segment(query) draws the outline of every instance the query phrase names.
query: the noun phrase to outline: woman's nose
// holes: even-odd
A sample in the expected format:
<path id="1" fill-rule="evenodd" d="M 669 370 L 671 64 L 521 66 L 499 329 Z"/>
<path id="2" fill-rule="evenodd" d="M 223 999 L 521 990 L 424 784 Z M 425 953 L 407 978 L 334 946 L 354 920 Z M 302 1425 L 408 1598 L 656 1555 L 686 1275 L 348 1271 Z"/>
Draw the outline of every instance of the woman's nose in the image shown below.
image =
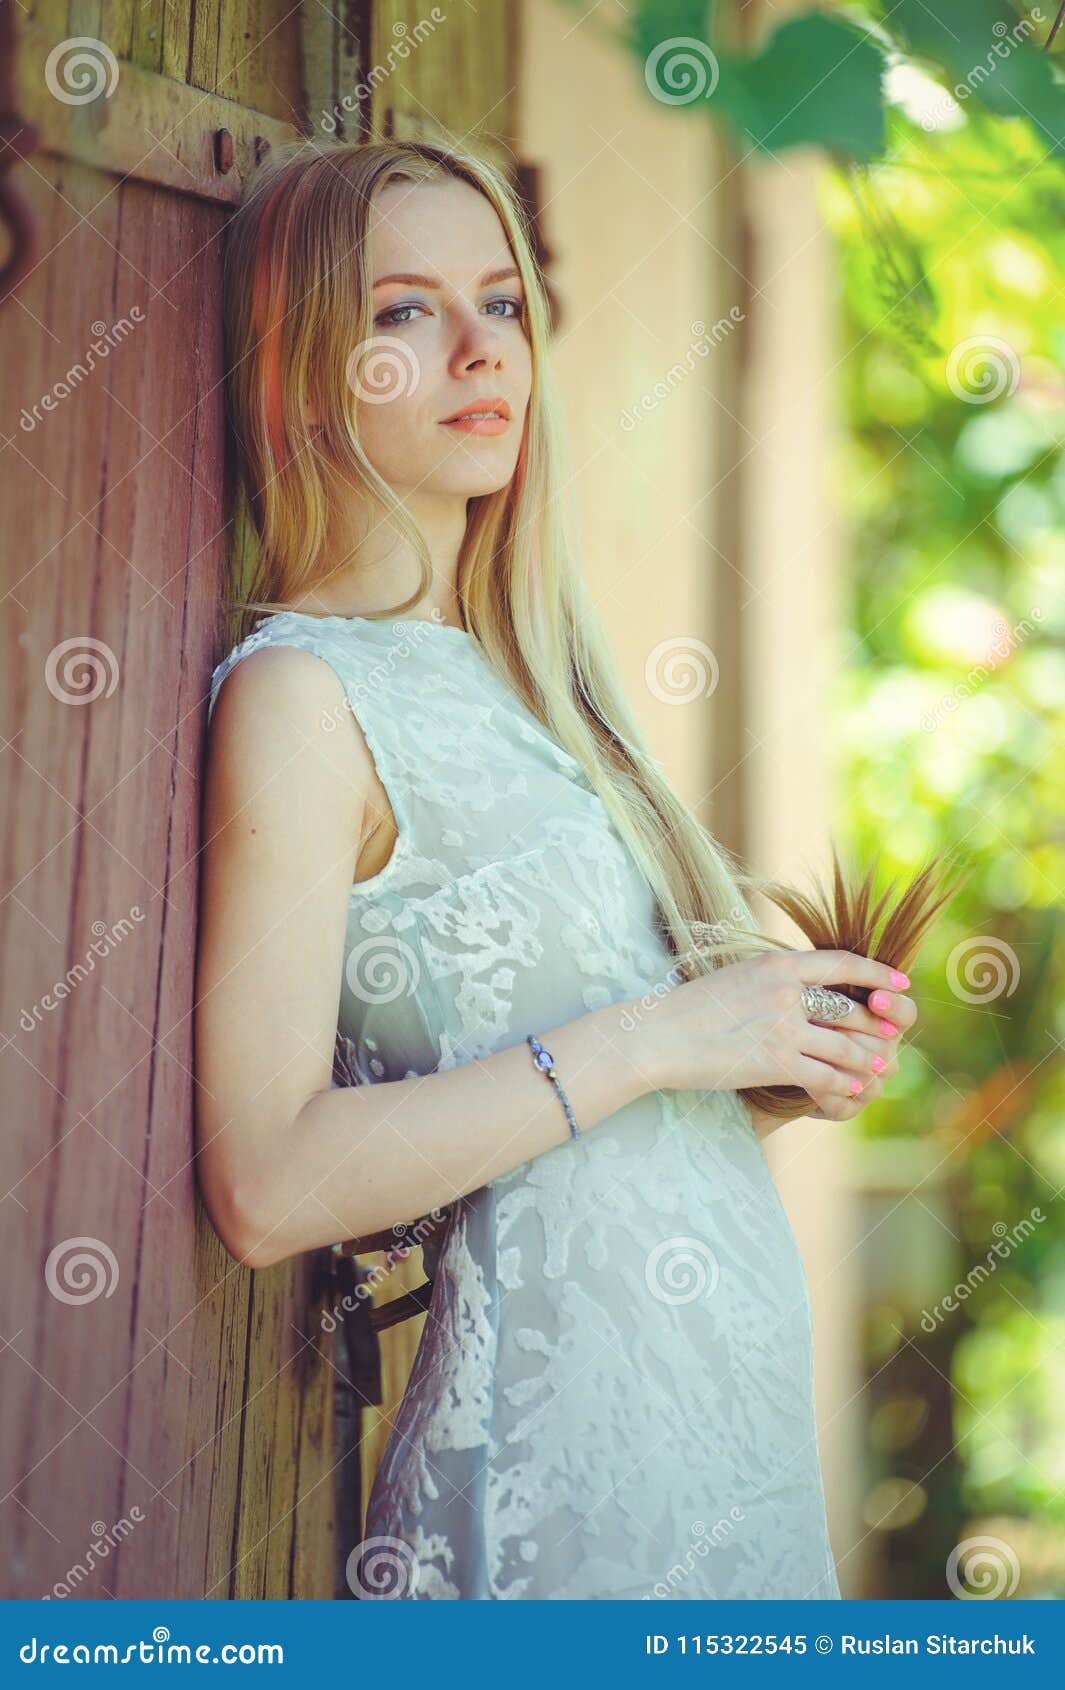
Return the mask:
<path id="1" fill-rule="evenodd" d="M 498 369 L 503 368 L 503 340 L 499 332 L 482 316 L 469 323 L 460 337 L 454 360 L 460 370 L 469 370 L 481 366 Z"/>

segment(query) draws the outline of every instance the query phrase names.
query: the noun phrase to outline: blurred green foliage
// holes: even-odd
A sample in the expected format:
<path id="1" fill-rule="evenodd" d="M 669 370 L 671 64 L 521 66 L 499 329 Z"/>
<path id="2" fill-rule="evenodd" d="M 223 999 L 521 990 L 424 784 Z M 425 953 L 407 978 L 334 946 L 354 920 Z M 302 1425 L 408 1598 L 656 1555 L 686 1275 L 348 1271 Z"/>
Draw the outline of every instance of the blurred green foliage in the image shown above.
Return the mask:
<path id="1" fill-rule="evenodd" d="M 879 853 L 884 876 L 906 879 L 936 850 L 962 853 L 973 873 L 935 927 L 914 973 L 922 1017 L 886 1099 L 866 1110 L 853 1129 L 862 1148 L 866 1309 L 869 1595 L 939 1597 L 971 1589 L 957 1550 L 972 1535 L 1000 1545 L 1001 1595 L 1065 1596 L 1065 1442 L 1059 1429 L 1065 1362 L 1065 984 L 1065 142 L 1064 29 L 1050 42 L 1065 8 L 1006 0 L 846 0 L 768 25 L 749 49 L 732 0 L 630 0 L 618 31 L 649 92 L 662 106 L 722 123 L 740 156 L 815 143 L 827 157 L 825 211 L 840 253 L 845 436 L 833 467 L 834 491 L 851 529 L 849 644 L 836 690 L 832 743 L 844 811 L 832 831 L 859 865 Z M 581 4 L 582 28 L 609 27 Z"/>
<path id="2" fill-rule="evenodd" d="M 831 476 L 850 528 L 849 637 L 835 696 L 833 751 L 844 810 L 834 830 L 858 862 L 879 851 L 885 876 L 910 874 L 930 851 L 961 848 L 974 871 L 939 921 L 913 974 L 921 1018 L 888 1094 L 855 1123 L 867 1157 L 891 1168 L 878 1248 L 907 1263 L 906 1292 L 890 1266 L 869 1289 L 869 1525 L 880 1556 L 870 1595 L 946 1596 L 945 1557 L 966 1536 L 988 1532 L 1009 1547 L 1021 1574 L 1014 1596 L 1065 1595 L 1065 1442 L 1060 1429 L 1065 1346 L 1065 1064 L 1065 382 L 1065 175 L 1029 125 L 1003 124 L 979 105 L 943 104 L 939 90 L 914 67 L 894 86 L 886 160 L 872 167 L 826 172 L 825 212 L 838 244 L 842 280 L 844 436 Z"/>
<path id="3" fill-rule="evenodd" d="M 1031 129 L 1046 154 L 1065 156 L 1065 90 L 1052 56 L 1045 52 L 1057 7 L 1024 5 L 1018 0 L 844 0 L 777 21 L 771 16 L 756 45 L 743 49 L 744 26 L 734 0 L 630 0 L 617 30 L 580 0 L 581 25 L 620 36 L 637 61 L 650 96 L 686 114 L 708 114 L 726 127 L 738 149 L 774 153 L 814 143 L 849 161 L 868 161 L 881 154 L 885 141 L 887 108 L 883 74 L 901 59 L 919 63 L 968 102 Z"/>

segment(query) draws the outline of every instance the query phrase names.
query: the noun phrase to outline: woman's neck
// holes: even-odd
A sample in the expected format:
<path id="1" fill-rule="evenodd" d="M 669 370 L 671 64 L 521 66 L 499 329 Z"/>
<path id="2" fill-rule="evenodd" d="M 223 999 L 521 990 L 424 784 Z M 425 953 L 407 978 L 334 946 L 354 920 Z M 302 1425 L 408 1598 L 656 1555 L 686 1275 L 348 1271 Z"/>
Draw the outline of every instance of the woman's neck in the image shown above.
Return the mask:
<path id="1" fill-rule="evenodd" d="M 411 545 L 386 512 L 375 516 L 368 527 L 355 510 L 337 513 L 329 525 L 322 554 L 328 575 L 290 604 L 292 609 L 345 616 L 371 616 L 402 603 L 418 586 L 421 568 Z M 461 624 L 457 596 L 457 568 L 467 520 L 466 496 L 417 498 L 414 494 L 405 500 L 407 509 L 425 537 L 433 569 L 432 583 L 425 597 L 404 614 Z"/>

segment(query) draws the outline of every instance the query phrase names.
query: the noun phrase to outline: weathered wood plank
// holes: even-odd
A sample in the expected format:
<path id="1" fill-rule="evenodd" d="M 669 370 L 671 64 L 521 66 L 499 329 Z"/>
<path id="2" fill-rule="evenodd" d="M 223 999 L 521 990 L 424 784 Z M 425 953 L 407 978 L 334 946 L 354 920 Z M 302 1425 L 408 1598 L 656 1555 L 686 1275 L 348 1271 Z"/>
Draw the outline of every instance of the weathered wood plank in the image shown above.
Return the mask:
<path id="1" fill-rule="evenodd" d="M 241 5 L 221 4 L 218 15 L 218 52 L 213 81 L 206 85 L 220 94 L 250 108 L 263 111 L 280 120 L 293 121 L 302 109 L 300 23 L 300 7 L 282 0 L 244 0 Z"/>
<path id="2" fill-rule="evenodd" d="M 6 335 L 0 377 L 4 415 L 15 420 L 1 454 L 5 523 L 20 542 L 3 550 L 2 640 L 5 660 L 3 782 L 3 878 L 0 917 L 6 965 L 0 974 L 4 1050 L 0 1059 L 6 1109 L 2 1146 L 5 1235 L 10 1263 L 3 1277 L 3 1336 L 11 1342 L 0 1356 L 6 1451 L 3 1492 L 11 1565 L 11 1594 L 40 1596 L 71 1564 L 69 1536 L 47 1494 L 56 1481 L 53 1451 L 75 1429 L 79 1416 L 38 1373 L 56 1376 L 52 1352 L 66 1334 L 77 1341 L 79 1309 L 62 1305 L 48 1290 L 44 1264 L 68 1216 L 57 1212 L 52 1164 L 65 1134 L 76 1131 L 77 1115 L 66 1094 L 71 1054 L 64 1035 L 64 977 L 71 961 L 71 894 L 78 875 L 78 834 L 68 795 L 78 794 L 89 729 L 86 710 L 60 704 L 46 686 L 48 653 L 92 603 L 92 556 L 83 531 L 80 556 L 68 545 L 67 623 L 64 627 L 56 564 L 73 512 L 67 485 L 71 448 L 61 411 L 31 413 L 64 369 L 82 301 L 45 257 L 73 226 L 71 211 L 54 191 L 62 173 L 47 166 L 23 183 L 37 214 L 41 260 L 23 281 L 17 304 L 18 333 Z M 70 1442 L 93 1460 L 106 1449 L 95 1434 L 85 1429 Z M 70 247 L 73 277 L 93 238 L 87 233 Z M 72 1511 L 85 1530 L 94 1516 Z M 92 1379 L 81 1402 L 91 1407 Z M 114 1466 L 104 1481 L 115 1484 Z"/>
<path id="3" fill-rule="evenodd" d="M 8 415 L 25 418 L 0 451 L 0 501 L 22 544 L 6 551 L 0 631 L 7 662 L 4 775 L 2 936 L 21 967 L 3 972 L 3 1076 L 20 1130 L 5 1133 L 2 1155 L 13 1272 L 4 1283 L 4 1479 L 13 1556 L 6 1595 L 38 1596 L 83 1562 L 73 1595 L 229 1596 L 245 1585 L 290 1597 L 331 1596 L 330 1388 L 325 1369 L 277 1365 L 292 1353 L 291 1328 L 306 1321 L 307 1263 L 281 1269 L 265 1285 L 227 1258 L 197 1199 L 192 1136 L 191 1021 L 199 832 L 198 799 L 208 675 L 223 646 L 217 611 L 226 550 L 219 274 L 221 218 L 202 195 L 166 193 L 41 153 L 21 176 L 38 213 L 39 260 L 0 324 Z M 84 1236 L 114 1284 L 110 1294 L 72 1305 L 47 1289 L 43 1265 L 54 1243 Z M 102 642 L 90 653 L 109 686 L 90 704 L 46 684 L 48 653 L 67 639 Z M 57 1008 L 33 1020 L 33 1002 L 136 904 L 140 920 Z M 260 1488 L 255 1461 L 244 1470 L 250 1372 L 260 1390 L 251 1417 L 273 1440 L 271 1486 Z M 122 132 L 122 92 L 163 82 L 126 65 L 108 115 Z M 117 1524 L 137 1518 L 129 1539 L 94 1570 L 87 1564 Z M 233 1543 L 259 1544 L 243 1584 Z M 12 1038 L 25 1005 L 29 1030 Z"/>
<path id="4" fill-rule="evenodd" d="M 278 144 L 299 134 L 292 121 L 200 91 L 132 64 L 122 63 L 114 95 L 81 105 L 67 104 L 50 93 L 43 71 L 54 37 L 32 24 L 21 29 L 17 73 L 17 94 L 21 115 L 38 130 L 39 154 L 71 158 L 104 171 L 231 206 L 239 201 L 245 179 L 256 164 L 258 143 Z M 221 169 L 216 136 L 225 129 L 232 138 L 232 166 Z"/>

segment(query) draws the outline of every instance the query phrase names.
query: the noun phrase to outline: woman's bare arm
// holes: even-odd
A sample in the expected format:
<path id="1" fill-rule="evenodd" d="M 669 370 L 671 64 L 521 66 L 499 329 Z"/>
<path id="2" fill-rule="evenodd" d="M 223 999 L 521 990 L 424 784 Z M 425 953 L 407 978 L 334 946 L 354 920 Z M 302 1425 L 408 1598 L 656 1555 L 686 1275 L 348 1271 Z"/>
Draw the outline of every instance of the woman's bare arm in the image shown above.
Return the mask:
<path id="1" fill-rule="evenodd" d="M 428 1214 L 566 1140 L 570 1134 L 560 1100 L 523 1043 L 442 1073 L 366 1086 L 333 1087 L 332 1074 L 348 902 L 374 764 L 331 666 L 307 651 L 275 646 L 248 655 L 227 676 L 214 705 L 207 765 L 195 1022 L 199 1171 L 205 1203 L 222 1241 L 235 1258 L 257 1268 L 335 1241 L 368 1234 Z M 660 1083 L 645 1067 L 643 1042 L 618 1003 L 537 1032 L 555 1057 L 580 1127 L 588 1129 Z"/>
<path id="2" fill-rule="evenodd" d="M 536 1069 L 525 1041 L 482 1060 L 420 1078 L 318 1092 L 309 1098 L 294 1125 L 263 1167 L 261 1208 L 250 1220 L 251 1265 L 261 1266 L 335 1240 L 376 1233 L 439 1208 L 569 1139 L 569 1128 L 555 1088 Z M 654 1086 L 650 1078 L 636 1065 L 630 1032 L 620 1030 L 624 1004 L 598 1010 L 541 1033 L 545 1046 L 554 1056 L 579 1125 L 586 1131 Z"/>

